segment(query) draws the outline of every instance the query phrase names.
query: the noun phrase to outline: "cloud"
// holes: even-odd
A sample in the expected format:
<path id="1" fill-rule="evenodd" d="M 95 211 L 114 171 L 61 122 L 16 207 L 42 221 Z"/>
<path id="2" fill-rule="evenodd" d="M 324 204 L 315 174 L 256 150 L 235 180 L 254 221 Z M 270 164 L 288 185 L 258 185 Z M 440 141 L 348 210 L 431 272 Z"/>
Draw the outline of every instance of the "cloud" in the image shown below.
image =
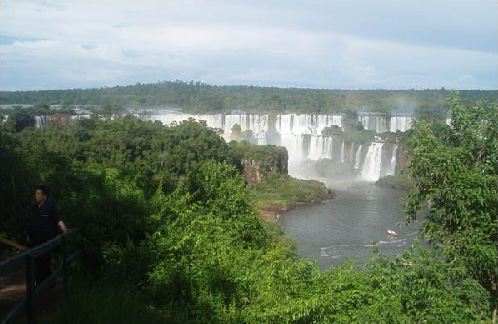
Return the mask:
<path id="1" fill-rule="evenodd" d="M 118 1 L 65 1 L 55 2 L 18 0 L 5 2 L 1 11 L 0 79 L 3 90 L 50 88 L 86 87 L 166 80 L 197 80 L 214 84 L 236 84 L 336 88 L 489 88 L 497 88 L 496 9 L 485 1 L 475 1 L 468 5 L 458 2 L 448 6 L 446 1 L 354 1 L 348 2 L 268 1 L 262 2 L 240 1 Z"/>

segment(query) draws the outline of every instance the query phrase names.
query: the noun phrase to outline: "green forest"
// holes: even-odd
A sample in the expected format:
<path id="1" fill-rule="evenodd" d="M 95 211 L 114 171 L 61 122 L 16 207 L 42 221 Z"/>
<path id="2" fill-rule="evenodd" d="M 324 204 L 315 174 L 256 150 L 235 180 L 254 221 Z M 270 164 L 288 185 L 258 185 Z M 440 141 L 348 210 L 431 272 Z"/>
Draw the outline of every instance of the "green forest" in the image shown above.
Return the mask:
<path id="1" fill-rule="evenodd" d="M 495 91 L 467 91 L 458 93 L 439 90 L 393 92 L 285 89 L 248 87 L 216 87 L 198 83 L 164 82 L 156 84 L 99 89 L 0 93 L 0 103 L 23 103 L 110 104 L 124 107 L 166 105 L 188 109 L 222 111 L 229 109 L 314 112 L 345 111 L 347 107 L 398 110 L 392 96 L 403 95 L 429 107 L 447 107 L 451 114 L 452 126 L 422 120 L 415 122 L 407 141 L 409 163 L 406 172 L 413 184 L 404 201 L 407 223 L 424 213 L 426 220 L 415 246 L 393 259 L 374 251 L 365 263 L 354 259 L 322 271 L 313 260 L 299 259 L 295 242 L 284 235 L 279 225 L 260 219 L 259 211 L 268 201 L 286 198 L 271 196 L 279 185 L 283 194 L 296 198 L 304 183 L 296 183 L 283 172 L 270 174 L 258 186 L 248 186 L 243 177 L 243 160 L 248 155 L 266 157 L 278 153 L 279 148 L 253 149 L 246 143 L 226 143 L 216 131 L 192 120 L 169 126 L 140 120 L 129 116 L 112 121 L 94 117 L 63 126 L 53 125 L 39 130 L 29 126 L 19 130 L 11 123 L 1 124 L 1 235 L 21 243 L 25 242 L 29 208 L 35 186 L 44 183 L 51 187 L 56 205 L 66 224 L 81 231 L 74 242 L 85 251 L 72 272 L 70 297 L 49 317 L 41 319 L 41 323 L 429 323 L 490 323 L 496 316 L 497 300 L 498 196 L 497 183 L 498 111 Z M 321 196 L 327 191 L 322 184 L 309 184 L 308 191 Z M 353 104 L 338 104 L 347 97 Z"/>
<path id="2" fill-rule="evenodd" d="M 215 113 L 228 113 L 234 110 L 240 110 L 248 112 L 288 112 L 311 113 L 346 113 L 352 111 L 371 111 L 387 113 L 406 113 L 414 115 L 420 119 L 442 117 L 446 110 L 446 98 L 451 92 L 445 89 L 409 90 L 339 90 L 238 86 L 215 86 L 193 81 L 187 82 L 177 80 L 145 84 L 138 83 L 134 85 L 87 89 L 50 90 L 36 91 L 0 91 L 0 104 L 16 104 L 61 105 L 65 107 L 72 105 L 99 105 L 111 111 L 121 108 L 130 108 L 137 109 L 155 107 L 178 108 L 185 112 L 196 113 L 204 112 Z M 479 100 L 490 102 L 496 101 L 498 90 L 464 90 L 459 92 L 462 102 L 469 106 Z"/>

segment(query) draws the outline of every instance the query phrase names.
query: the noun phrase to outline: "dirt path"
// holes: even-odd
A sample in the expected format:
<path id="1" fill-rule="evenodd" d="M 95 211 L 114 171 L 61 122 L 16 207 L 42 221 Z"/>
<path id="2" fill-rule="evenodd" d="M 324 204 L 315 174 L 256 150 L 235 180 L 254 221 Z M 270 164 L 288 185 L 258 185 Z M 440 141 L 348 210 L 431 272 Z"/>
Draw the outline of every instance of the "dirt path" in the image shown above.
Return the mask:
<path id="1" fill-rule="evenodd" d="M 4 276 L 0 277 L 0 316 L 2 316 L 8 312 L 14 306 L 26 298 L 26 276 L 25 267 L 20 267 L 18 270 L 11 272 Z M 58 281 L 55 286 L 41 293 L 36 301 L 35 308 L 36 319 L 52 314 L 55 311 L 58 304 L 62 300 L 63 294 L 63 285 Z M 26 318 L 26 313 L 25 312 L 20 317 L 20 319 Z"/>

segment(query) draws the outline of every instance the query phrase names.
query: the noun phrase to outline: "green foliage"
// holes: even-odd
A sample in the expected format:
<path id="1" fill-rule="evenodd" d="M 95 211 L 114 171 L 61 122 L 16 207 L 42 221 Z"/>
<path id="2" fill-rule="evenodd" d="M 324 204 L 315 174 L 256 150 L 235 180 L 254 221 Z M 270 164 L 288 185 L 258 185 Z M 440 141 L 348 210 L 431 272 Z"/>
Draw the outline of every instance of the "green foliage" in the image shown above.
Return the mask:
<path id="1" fill-rule="evenodd" d="M 373 141 L 376 135 L 376 134 L 375 130 L 345 130 L 343 133 L 345 143 L 355 143 L 360 145 L 369 143 Z"/>
<path id="2" fill-rule="evenodd" d="M 52 324 L 65 323 L 83 324 L 92 323 L 98 324 L 119 323 L 129 324 L 152 323 L 165 323 L 165 319 L 161 314 L 156 311 L 149 309 L 145 303 L 138 298 L 132 289 L 121 286 L 112 286 L 108 284 L 104 286 L 101 283 L 92 287 L 72 287 L 71 293 L 70 297 L 59 306 L 54 314 L 44 318 L 39 321 L 41 324 L 48 323 Z"/>
<path id="3" fill-rule="evenodd" d="M 271 175 L 278 174 L 287 174 L 288 170 L 288 153 L 286 148 L 284 147 L 272 145 L 257 145 L 251 144 L 245 141 L 239 143 L 232 141 L 230 147 L 237 161 L 241 161 L 240 169 L 244 169 L 246 173 L 251 171 L 258 172 L 261 178 Z"/>
<path id="4" fill-rule="evenodd" d="M 321 135 L 324 136 L 341 136 L 343 133 L 342 129 L 338 126 L 337 125 L 333 125 L 329 127 L 325 127 L 322 131 Z"/>
<path id="5" fill-rule="evenodd" d="M 17 241 L 24 243 L 26 226 L 34 188 L 37 184 L 46 183 L 52 188 L 53 197 L 63 218 L 70 227 L 80 227 L 85 251 L 97 268 L 105 262 L 102 254 L 104 247 L 125 245 L 130 240 L 137 245 L 155 225 L 155 220 L 149 217 L 162 207 L 148 202 L 159 187 L 166 192 L 172 192 L 181 180 L 197 173 L 197 169 L 207 160 L 222 161 L 233 161 L 229 147 L 215 132 L 195 122 L 188 121 L 174 127 L 165 127 L 156 123 L 146 123 L 133 118 L 124 118 L 117 121 L 83 120 L 66 127 L 48 127 L 44 129 L 28 129 L 14 134 L 1 125 L 2 147 L 1 190 L 2 230 Z"/>
<path id="6" fill-rule="evenodd" d="M 408 172 L 403 172 L 399 174 L 384 176 L 379 179 L 376 181 L 376 185 L 393 188 L 394 189 L 408 190 L 414 186 L 414 183 Z"/>
<path id="7" fill-rule="evenodd" d="M 225 322 L 228 315 L 234 304 L 240 304 L 244 285 L 237 271 L 244 268 L 266 241 L 266 236 L 260 219 L 255 216 L 255 212 L 249 199 L 249 193 L 244 184 L 242 177 L 237 173 L 235 168 L 224 164 L 206 163 L 190 181 L 189 185 L 181 186 L 167 199 L 168 206 L 163 217 L 164 223 L 150 239 L 150 247 L 156 257 L 154 266 L 150 274 L 151 290 L 157 307 L 168 308 L 178 323 L 186 320 L 195 316 L 197 322 Z"/>
<path id="8" fill-rule="evenodd" d="M 444 100 L 450 91 L 445 90 L 342 90 L 308 89 L 244 86 L 213 86 L 198 82 L 185 82 L 177 81 L 164 81 L 152 84 L 141 84 L 93 89 L 80 89 L 49 91 L 18 91 L 14 92 L 0 91 L 0 104 L 33 104 L 37 103 L 60 104 L 63 97 L 66 104 L 82 104 L 107 106 L 111 105 L 134 108 L 141 107 L 174 107 L 194 113 L 205 112 L 229 112 L 235 109 L 253 112 L 288 112 L 311 113 L 342 113 L 353 116 L 353 111 L 367 111 L 387 113 L 394 111 L 398 113 L 410 113 L 414 111 L 422 118 L 429 115 L 425 112 L 445 113 Z M 489 102 L 496 100 L 497 91 L 468 90 L 461 92 L 464 103 L 468 104 L 483 98 Z"/>
<path id="9" fill-rule="evenodd" d="M 417 107 L 416 111 L 415 116 L 418 120 L 422 120 L 426 121 L 430 123 L 444 123 L 446 118 L 446 109 L 443 104 L 443 101 L 441 101 L 440 106 L 433 107 L 427 104 L 423 104 Z"/>
<path id="10" fill-rule="evenodd" d="M 308 201 L 328 193 L 322 183 L 296 180 L 284 175 L 267 177 L 253 192 L 247 187 L 235 163 L 248 147 L 243 144 L 228 145 L 212 130 L 192 121 L 169 127 L 128 118 L 117 121 L 86 120 L 64 128 L 28 129 L 15 133 L 2 129 L 2 212 L 12 232 L 22 232 L 22 219 L 27 219 L 30 197 L 33 186 L 44 181 L 52 187 L 57 205 L 69 226 L 81 228 L 81 243 L 93 268 L 83 267 L 85 273 L 95 274 L 97 281 L 83 281 L 81 285 L 93 285 L 99 289 L 74 288 L 74 295 L 51 317 L 46 319 L 47 323 L 85 322 L 100 323 L 114 322 L 221 323 L 457 323 L 478 323 L 489 320 L 490 296 L 489 284 L 493 274 L 493 227 L 489 225 L 496 213 L 496 184 L 490 184 L 496 177 L 496 120 L 491 116 L 474 120 L 464 111 L 454 115 L 454 128 L 440 128 L 436 131 L 422 123 L 414 128 L 412 170 L 419 196 L 411 196 L 413 212 L 429 198 L 431 202 L 426 230 L 433 240 L 442 242 L 441 249 L 411 251 L 394 260 L 376 254 L 365 264 L 349 262 L 322 272 L 315 262 L 296 259 L 295 246 L 275 227 L 265 223 L 256 216 L 262 200 L 288 202 Z M 274 96 L 266 102 L 277 108 L 280 97 Z M 476 114 L 493 111 L 483 106 L 475 110 Z M 453 204 L 440 209 L 444 201 Z M 447 187 L 436 187 L 442 180 Z M 259 151 L 255 149 L 253 158 L 258 158 Z M 117 289 L 115 285 L 134 287 Z"/>
<path id="11" fill-rule="evenodd" d="M 462 278 L 470 277 L 479 280 L 484 287 L 491 291 L 493 282 L 497 283 L 497 249 L 498 243 L 497 222 L 498 208 L 496 179 L 498 168 L 497 160 L 498 112 L 496 104 L 488 106 L 481 102 L 468 110 L 462 105 L 457 93 L 453 93 L 449 98 L 449 103 L 452 113 L 452 124 L 443 128 L 435 128 L 423 121 L 415 124 L 410 142 L 411 148 L 409 152 L 411 174 L 415 182 L 415 186 L 406 200 L 405 209 L 410 220 L 415 218 L 418 210 L 426 206 L 427 221 L 423 229 L 424 233 L 429 240 L 444 245 L 443 251 L 449 265 L 459 271 Z"/>
<path id="12" fill-rule="evenodd" d="M 296 179 L 286 175 L 280 175 L 277 174 L 265 177 L 261 183 L 255 187 L 254 194 L 255 192 L 256 206 L 260 209 L 275 209 L 280 206 L 284 206 L 292 204 L 307 203 L 320 200 L 329 195 L 329 191 L 322 182 L 314 180 L 306 180 Z"/>
<path id="13" fill-rule="evenodd" d="M 364 266 L 349 262 L 322 273 L 314 263 L 304 261 L 294 262 L 277 250 L 272 250 L 257 263 L 258 270 L 254 275 L 254 285 L 250 287 L 257 290 L 252 293 L 254 301 L 243 310 L 250 322 L 267 323 L 406 323 L 428 322 L 433 323 L 452 323 L 456 322 L 479 323 L 488 309 L 487 294 L 475 281 L 469 280 L 458 283 L 451 281 L 451 275 L 438 259 L 436 254 L 421 249 L 416 256 L 408 252 L 395 262 L 381 256 L 373 256 Z"/>
<path id="14" fill-rule="evenodd" d="M 1 183 L 0 188 L 1 192 L 1 206 L 0 213 L 2 214 L 1 221 L 2 234 L 12 238 L 17 241 L 24 242 L 26 234 L 25 228 L 27 228 L 27 215 L 23 210 L 26 206 L 30 206 L 32 190 L 32 183 L 30 177 L 25 177 L 29 172 L 29 168 L 26 161 L 22 158 L 23 154 L 19 150 L 19 141 L 9 132 L 5 131 L 5 125 L 0 125 L 0 146 L 1 150 L 0 157 L 0 177 Z"/>
<path id="15" fill-rule="evenodd" d="M 115 241 L 111 242 L 107 241 L 103 244 L 102 249 L 103 264 L 101 277 L 101 281 L 107 284 L 120 285 L 124 283 L 128 283 L 140 285 L 147 279 L 147 274 L 152 261 L 152 255 L 144 240 L 140 242 L 135 242 L 130 239 L 124 244 Z"/>
<path id="16" fill-rule="evenodd" d="M 201 191 L 192 192 L 179 189 L 171 198 L 164 216 L 165 223 L 150 239 L 150 247 L 156 257 L 149 278 L 149 290 L 155 305 L 171 322 L 204 323 L 379 323 L 391 321 L 402 323 L 422 322 L 449 323 L 461 320 L 465 322 L 479 322 L 488 309 L 487 294 L 475 281 L 454 281 L 453 274 L 433 252 L 420 251 L 416 254 L 407 253 L 395 262 L 380 256 L 375 256 L 364 266 L 351 263 L 322 272 L 314 262 L 293 259 L 294 251 L 278 238 L 278 233 L 257 225 L 260 221 L 243 209 L 232 210 L 232 202 L 222 207 L 228 193 L 238 198 L 237 205 L 248 200 L 248 193 L 239 177 L 234 175 L 228 166 L 207 163 L 197 178 L 202 180 Z M 206 188 L 221 188 L 216 194 L 209 193 L 207 199 L 199 200 L 199 192 L 205 193 Z M 227 218 L 224 208 L 228 208 L 232 216 Z M 228 184 L 220 185 L 227 180 Z"/>
<path id="17" fill-rule="evenodd" d="M 12 131 L 19 132 L 28 127 L 35 127 L 35 120 L 27 110 L 19 108 L 15 108 L 7 112 L 9 117 L 5 123 L 2 127 L 8 131 Z"/>
<path id="18" fill-rule="evenodd" d="M 105 98 L 101 110 L 94 112 L 100 115 L 106 116 L 119 115 L 123 114 L 125 111 L 120 104 L 117 104 L 113 98 Z"/>

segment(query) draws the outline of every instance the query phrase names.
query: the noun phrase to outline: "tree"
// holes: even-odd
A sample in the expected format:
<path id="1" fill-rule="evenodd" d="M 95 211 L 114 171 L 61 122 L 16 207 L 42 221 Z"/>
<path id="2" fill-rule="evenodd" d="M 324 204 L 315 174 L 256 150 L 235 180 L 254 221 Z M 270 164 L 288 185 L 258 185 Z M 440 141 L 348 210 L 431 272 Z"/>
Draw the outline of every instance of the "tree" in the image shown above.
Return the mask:
<path id="1" fill-rule="evenodd" d="M 439 246 L 449 266 L 462 278 L 471 277 L 476 279 L 489 291 L 494 294 L 494 302 L 498 301 L 496 288 L 497 276 L 497 249 L 498 245 L 497 217 L 498 213 L 497 188 L 497 180 L 498 111 L 496 103 L 488 106 L 481 101 L 471 108 L 464 107 L 456 91 L 448 97 L 448 105 L 451 110 L 452 126 L 434 127 L 423 121 L 415 123 L 412 136 L 409 141 L 411 147 L 409 151 L 410 171 L 415 183 L 405 203 L 405 209 L 409 221 L 417 217 L 417 212 L 422 209 L 426 215 L 427 220 L 423 228 L 423 232 L 430 242 L 435 243 L 435 247 Z"/>
<path id="2" fill-rule="evenodd" d="M 427 104 L 429 103 L 424 103 L 417 107 L 416 112 L 416 118 L 420 120 L 424 120 L 430 122 L 430 123 L 439 122 L 445 122 L 446 112 L 444 107 L 435 107 L 432 105 Z"/>
<path id="3" fill-rule="evenodd" d="M 5 130 L 19 132 L 28 127 L 35 127 L 35 118 L 24 109 L 20 108 L 15 108 L 9 113 L 7 121 L 5 123 Z"/>

